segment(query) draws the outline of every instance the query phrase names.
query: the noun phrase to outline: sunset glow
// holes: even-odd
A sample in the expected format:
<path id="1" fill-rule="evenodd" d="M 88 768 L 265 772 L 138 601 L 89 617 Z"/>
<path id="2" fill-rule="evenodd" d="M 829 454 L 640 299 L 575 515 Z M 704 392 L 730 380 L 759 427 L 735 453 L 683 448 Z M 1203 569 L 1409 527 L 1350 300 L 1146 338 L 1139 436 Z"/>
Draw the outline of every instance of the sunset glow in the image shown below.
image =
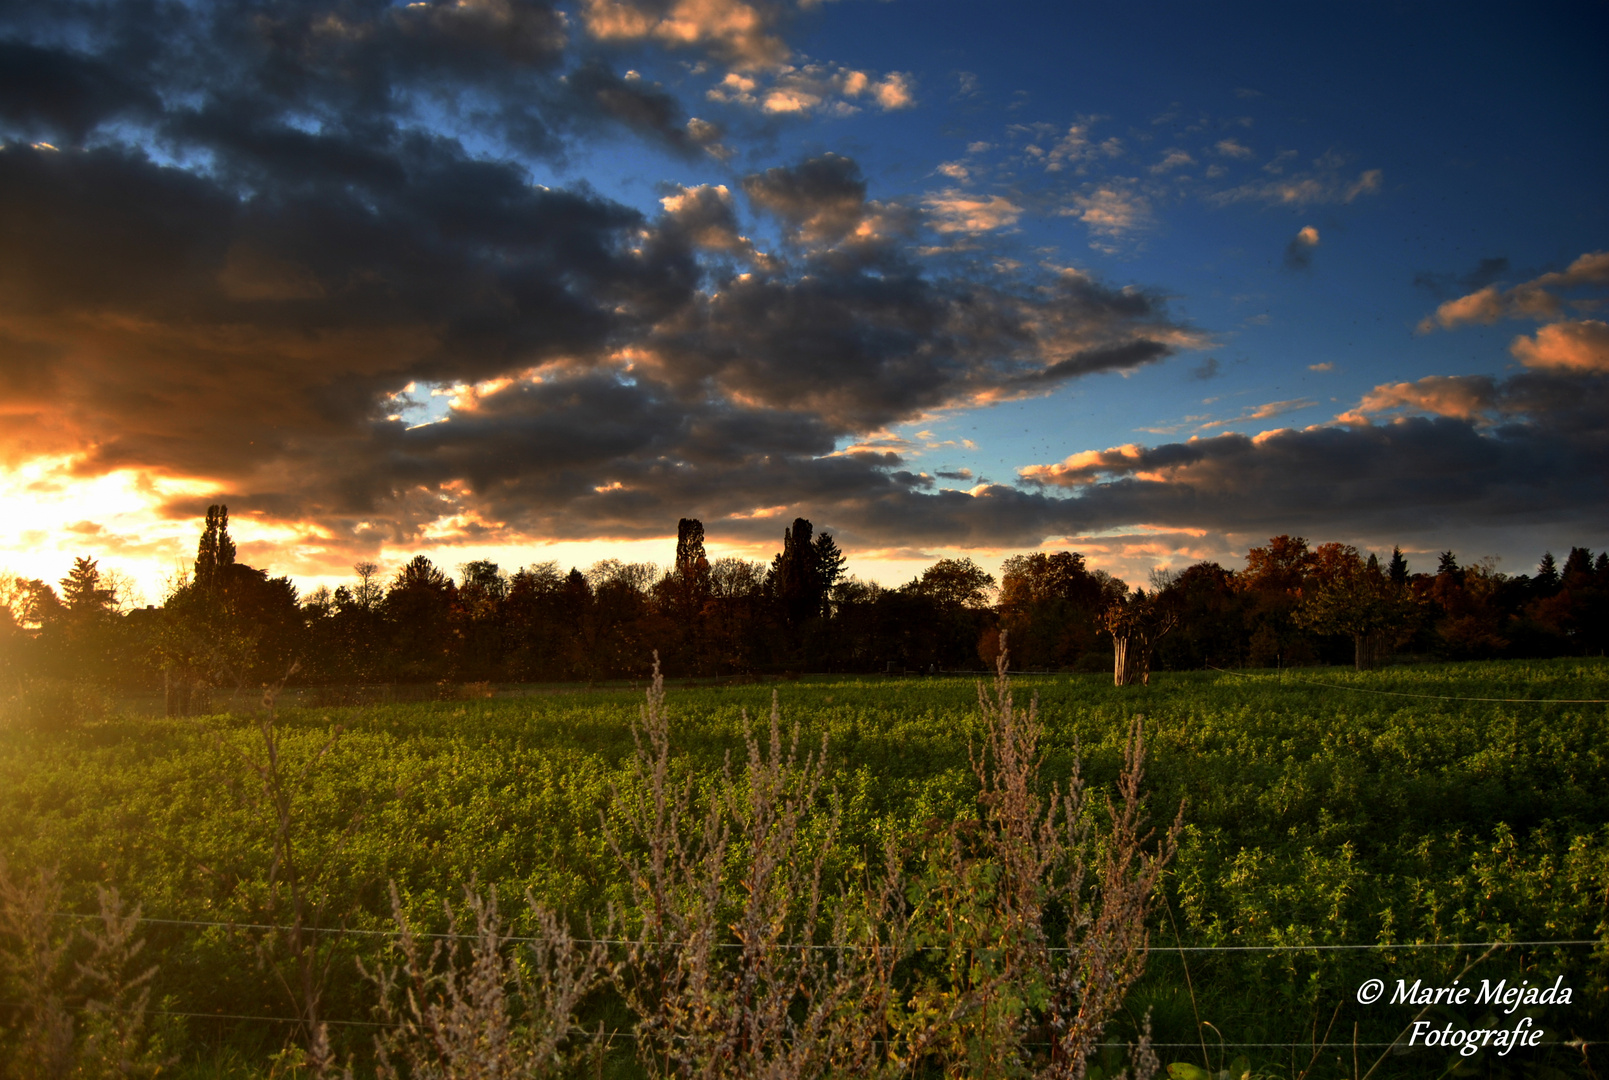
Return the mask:
<path id="1" fill-rule="evenodd" d="M 40 79 L 0 115 L 0 569 L 55 582 L 80 554 L 104 559 L 154 603 L 191 560 L 206 505 L 229 505 L 244 559 L 309 588 L 346 580 L 358 560 L 393 570 L 421 552 L 440 564 L 669 560 L 678 519 L 702 520 L 712 552 L 768 560 L 794 516 L 836 535 L 854 574 L 895 585 L 938 557 L 1001 558 L 1076 543 L 1105 568 L 1132 578 L 1206 558 L 1237 566 L 1248 546 L 1283 531 L 1381 549 L 1497 557 L 1522 570 L 1544 550 L 1608 543 L 1609 219 L 1603 201 L 1605 96 L 1586 28 L 1541 18 L 1504 34 L 1410 10 L 1333 25 L 1298 9 L 1247 16 L 1170 6 L 1165 34 L 1139 13 L 1016 6 L 748 2 L 372 3 L 269 6 L 251 20 L 229 4 L 179 5 L 147 63 L 132 64 L 133 7 L 36 7 L 0 27 Z M 1498 87 L 1481 66 L 1496 49 L 1512 74 Z"/>

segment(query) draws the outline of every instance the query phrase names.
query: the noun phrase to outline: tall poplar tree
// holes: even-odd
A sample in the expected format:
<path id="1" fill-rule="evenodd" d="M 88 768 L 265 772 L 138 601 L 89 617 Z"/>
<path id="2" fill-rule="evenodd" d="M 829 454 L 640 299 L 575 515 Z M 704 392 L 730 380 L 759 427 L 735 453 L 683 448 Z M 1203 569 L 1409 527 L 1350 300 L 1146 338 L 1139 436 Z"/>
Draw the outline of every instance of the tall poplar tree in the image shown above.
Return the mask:
<path id="1" fill-rule="evenodd" d="M 228 531 L 228 510 L 226 505 L 215 504 L 208 507 L 205 524 L 198 546 L 197 558 L 194 565 L 193 584 L 207 594 L 215 594 L 226 584 L 229 568 L 235 563 L 236 547 Z"/>

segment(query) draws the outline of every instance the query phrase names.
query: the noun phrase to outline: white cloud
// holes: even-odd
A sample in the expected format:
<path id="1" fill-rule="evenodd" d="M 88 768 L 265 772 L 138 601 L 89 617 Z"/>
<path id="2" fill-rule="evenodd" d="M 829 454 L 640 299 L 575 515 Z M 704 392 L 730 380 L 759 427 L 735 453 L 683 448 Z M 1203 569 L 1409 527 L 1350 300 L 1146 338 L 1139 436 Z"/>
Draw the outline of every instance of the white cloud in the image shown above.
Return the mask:
<path id="1" fill-rule="evenodd" d="M 1073 197 L 1073 205 L 1062 209 L 1060 213 L 1065 216 L 1073 216 L 1082 221 L 1094 236 L 1111 240 L 1120 238 L 1149 225 L 1151 214 L 1149 201 L 1143 195 L 1115 186 L 1103 186 Z"/>
<path id="2" fill-rule="evenodd" d="M 1159 175 L 1176 169 L 1194 165 L 1196 160 L 1187 152 L 1181 149 L 1172 149 L 1166 153 L 1162 160 L 1150 168 L 1151 173 Z"/>
<path id="3" fill-rule="evenodd" d="M 1266 165 L 1264 169 L 1277 177 L 1271 180 L 1244 184 L 1213 194 L 1211 200 L 1221 205 L 1247 201 L 1295 207 L 1328 204 L 1349 204 L 1361 196 L 1378 192 L 1383 184 L 1383 171 L 1378 169 L 1366 170 L 1350 178 L 1340 173 L 1337 160 L 1327 156 L 1319 160 L 1314 171 L 1283 176 L 1283 161 L 1291 152 L 1286 152 Z"/>
<path id="4" fill-rule="evenodd" d="M 1014 225 L 1023 212 L 1022 208 L 1002 196 L 978 195 L 952 189 L 924 197 L 923 203 L 928 208 L 933 229 L 945 233 L 979 233 Z"/>

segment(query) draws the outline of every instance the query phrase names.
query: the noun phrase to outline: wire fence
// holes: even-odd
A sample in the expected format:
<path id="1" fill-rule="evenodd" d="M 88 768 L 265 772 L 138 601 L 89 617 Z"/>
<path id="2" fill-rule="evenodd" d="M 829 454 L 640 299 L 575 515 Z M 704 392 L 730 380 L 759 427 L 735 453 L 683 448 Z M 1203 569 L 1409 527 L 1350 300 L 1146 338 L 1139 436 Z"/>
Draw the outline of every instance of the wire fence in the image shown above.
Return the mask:
<path id="1" fill-rule="evenodd" d="M 1609 946 L 1609 939 L 1537 939 L 1471 942 L 1390 942 L 1351 944 L 1263 944 L 1159 947 L 1151 951 L 1162 953 L 1262 952 L 1267 953 L 1297 952 L 1441 949 L 1485 949 L 1489 948 Z M 240 931 L 269 931 L 348 936 L 401 938 L 405 931 L 338 927 L 327 927 L 150 917 L 140 916 L 137 921 L 143 924 L 182 926 Z M 571 937 L 571 943 L 588 945 L 644 945 L 677 948 L 690 946 L 684 942 L 647 941 L 625 938 L 593 938 Z M 477 940 L 478 934 L 441 932 L 410 931 L 413 937 L 428 940 Z M 774 947 L 805 950 L 851 951 L 871 946 L 780 943 Z M 67 920 L 99 920 L 100 915 L 53 911 L 49 917 Z M 533 943 L 547 939 L 514 935 L 500 936 L 499 940 L 510 943 Z M 742 948 L 741 942 L 715 943 L 717 947 Z M 945 946 L 923 946 L 924 951 L 945 951 Z M 1077 951 L 1069 948 L 1050 948 L 1054 954 Z"/>

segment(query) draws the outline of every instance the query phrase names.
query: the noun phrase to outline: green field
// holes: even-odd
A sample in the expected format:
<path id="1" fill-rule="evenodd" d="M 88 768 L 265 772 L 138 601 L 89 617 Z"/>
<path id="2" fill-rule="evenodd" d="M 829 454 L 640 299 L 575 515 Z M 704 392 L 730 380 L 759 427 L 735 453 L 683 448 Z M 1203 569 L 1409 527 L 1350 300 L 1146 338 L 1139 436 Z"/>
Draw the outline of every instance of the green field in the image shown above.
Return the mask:
<path id="1" fill-rule="evenodd" d="M 1109 790 L 1121 768 L 1124 733 L 1143 714 L 1150 755 L 1146 784 L 1151 820 L 1165 826 L 1184 799 L 1186 828 L 1152 924 L 1150 966 L 1109 1031 L 1127 1041 L 1149 1009 L 1161 1060 L 1220 1066 L 1243 1054 L 1259 1072 L 1286 1077 L 1362 1075 L 1420 1010 L 1388 1001 L 1397 980 L 1444 986 L 1486 950 L 1462 948 L 1180 951 L 1221 946 L 1333 946 L 1587 940 L 1597 944 L 1500 948 L 1462 977 L 1571 987 L 1570 1005 L 1433 1007 L 1428 1018 L 1469 1028 L 1528 1016 L 1547 1033 L 1546 1047 L 1457 1059 L 1437 1049 L 1391 1055 L 1374 1076 L 1441 1076 L 1451 1063 L 1492 1075 L 1603 1075 L 1609 1048 L 1557 1045 L 1609 1031 L 1609 705 L 1443 700 L 1447 698 L 1609 699 L 1609 664 L 1587 659 L 1339 671 L 1161 674 L 1151 687 L 1116 689 L 1101 675 L 1024 676 L 1015 681 L 1019 702 L 1036 693 L 1045 730 L 1042 780 L 1065 779 L 1078 752 L 1091 791 Z M 323 899 L 317 925 L 391 930 L 390 882 L 420 925 L 443 926 L 442 906 L 472 881 L 515 899 L 526 892 L 578 918 L 629 896 L 600 824 L 616 787 L 627 784 L 640 691 L 611 690 L 350 708 L 284 708 L 278 718 L 307 885 Z M 264 1060 L 287 1040 L 286 1024 L 226 1017 L 288 1016 L 289 1005 L 240 924 L 263 923 L 275 825 L 251 768 L 264 754 L 252 714 L 195 720 L 117 717 L 53 729 L 0 727 L 0 848 L 15 877 L 58 867 L 67 913 L 93 912 L 95 884 L 110 883 L 143 906 L 143 928 L 163 1010 L 183 1017 L 184 1075 L 267 1072 Z M 785 724 L 800 724 L 806 747 L 828 740 L 828 782 L 842 797 L 841 848 L 828 873 L 848 882 L 877 861 L 882 839 L 977 813 L 968 744 L 979 737 L 973 680 L 815 677 L 769 685 L 667 689 L 676 766 L 710 783 L 727 754 L 742 759 L 745 724 L 765 717 L 775 688 Z M 381 937 L 341 937 L 326 997 L 339 1046 L 366 1047 L 374 1002 L 352 959 L 377 953 Z M 1370 977 L 1385 980 L 1387 1000 L 1362 1007 L 1355 992 Z M 625 1014 L 616 1003 L 594 1000 L 586 1007 L 612 1024 Z M 631 1075 L 630 1052 L 617 1052 L 609 1072 Z"/>

